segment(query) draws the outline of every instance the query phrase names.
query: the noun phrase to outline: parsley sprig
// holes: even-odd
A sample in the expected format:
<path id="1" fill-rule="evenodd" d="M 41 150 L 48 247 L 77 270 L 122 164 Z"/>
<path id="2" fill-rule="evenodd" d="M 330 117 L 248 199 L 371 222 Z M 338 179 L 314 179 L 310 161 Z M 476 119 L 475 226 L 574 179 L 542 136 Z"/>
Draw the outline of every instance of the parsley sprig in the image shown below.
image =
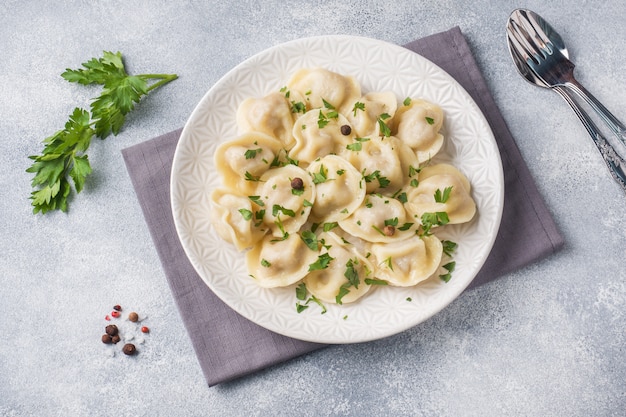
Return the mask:
<path id="1" fill-rule="evenodd" d="M 100 59 L 93 58 L 82 64 L 83 68 L 77 69 L 68 69 L 60 75 L 68 81 L 86 85 L 97 84 L 103 87 L 100 95 L 92 101 L 90 107 L 91 113 L 78 107 L 74 109 L 63 129 L 58 131 L 43 141 L 44 147 L 41 155 L 28 156 L 34 162 L 26 171 L 35 175 L 31 182 L 33 190 L 30 197 L 34 213 L 46 213 L 53 210 L 68 211 L 68 198 L 71 193 L 70 177 L 74 185 L 75 193 L 80 193 L 84 187 L 87 176 L 93 172 L 86 152 L 94 136 L 104 139 L 111 134 L 118 135 L 125 121 L 125 117 L 143 97 L 151 91 L 176 79 L 177 74 L 152 74 L 130 75 L 126 72 L 121 52 L 114 53 L 105 51 Z"/>

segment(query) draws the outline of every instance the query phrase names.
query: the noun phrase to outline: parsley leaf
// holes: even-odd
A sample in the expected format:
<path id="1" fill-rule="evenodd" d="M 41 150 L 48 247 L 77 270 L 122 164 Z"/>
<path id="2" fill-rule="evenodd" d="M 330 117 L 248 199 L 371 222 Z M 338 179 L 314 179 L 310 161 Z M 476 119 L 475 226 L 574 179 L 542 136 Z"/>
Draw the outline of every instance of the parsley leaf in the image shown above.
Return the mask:
<path id="1" fill-rule="evenodd" d="M 353 110 L 353 115 L 356 117 L 357 110 L 361 110 L 364 111 L 365 109 L 365 103 L 360 102 L 356 102 L 354 105 Z"/>
<path id="2" fill-rule="evenodd" d="M 435 202 L 440 203 L 446 203 L 449 198 L 451 192 L 453 187 L 451 185 L 450 187 L 446 187 L 443 192 L 439 189 L 436 190 L 434 196 Z"/>
<path id="3" fill-rule="evenodd" d="M 385 120 L 391 117 L 388 113 L 383 113 L 378 117 L 377 121 L 381 132 L 384 137 L 388 137 L 391 135 L 391 131 L 387 124 L 386 125 Z"/>
<path id="4" fill-rule="evenodd" d="M 121 54 L 104 51 L 102 57 L 98 59 L 94 58 L 84 63 L 81 69 L 67 69 L 61 74 L 64 79 L 84 85 L 97 84 L 103 86 L 101 94 L 91 102 L 91 113 L 78 107 L 74 109 L 63 129 L 44 140 L 44 147 L 41 155 L 28 156 L 33 162 L 26 172 L 34 174 L 31 184 L 34 189 L 30 197 L 34 213 L 46 213 L 53 210 L 68 211 L 68 198 L 72 190 L 70 179 L 72 180 L 76 193 L 80 193 L 85 185 L 85 179 L 93 172 L 86 152 L 94 135 L 104 140 L 110 133 L 117 135 L 120 131 L 126 116 L 143 97 L 153 90 L 177 78 L 176 74 L 145 74 L 134 76 L 127 75 Z M 147 85 L 150 80 L 160 80 L 151 85 Z"/>
<path id="5" fill-rule="evenodd" d="M 327 176 L 328 172 L 326 168 L 325 168 L 323 164 L 321 164 L 320 167 L 319 172 L 315 173 L 312 173 L 312 177 L 314 184 L 318 184 L 326 182 L 328 180 Z"/>
<path id="6" fill-rule="evenodd" d="M 303 241 L 307 246 L 310 249 L 314 251 L 318 251 L 318 242 L 316 234 L 311 231 L 306 230 L 302 232 L 300 236 Z"/>
<path id="7" fill-rule="evenodd" d="M 315 270 L 319 270 L 326 269 L 329 265 L 330 262 L 335 259 L 331 257 L 328 253 L 324 253 L 318 257 L 317 261 L 309 265 L 309 267 L 308 271 L 310 272 Z"/>

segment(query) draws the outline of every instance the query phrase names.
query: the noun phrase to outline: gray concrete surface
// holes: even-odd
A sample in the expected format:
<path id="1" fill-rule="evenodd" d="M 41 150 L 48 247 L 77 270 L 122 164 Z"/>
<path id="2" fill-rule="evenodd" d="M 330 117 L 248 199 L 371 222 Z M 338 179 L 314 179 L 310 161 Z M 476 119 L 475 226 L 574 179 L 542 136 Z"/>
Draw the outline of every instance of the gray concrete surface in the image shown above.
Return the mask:
<path id="1" fill-rule="evenodd" d="M 621 1 L 417 1 L 371 2 L 354 0 L 226 2 L 190 0 L 4 1 L 0 5 L 0 190 L 0 336 L 0 415 L 5 416 L 470 416 L 625 416 L 626 410 L 626 196 L 613 183 L 584 129 L 558 95 L 527 85 L 513 69 L 506 47 L 504 27 L 510 11 L 523 6 L 542 14 L 563 34 L 577 67 L 578 78 L 619 117 L 626 121 L 626 45 L 625 4 Z M 393 337 L 365 344 L 330 347 L 225 385 L 208 389 L 172 299 L 119 150 L 181 126 L 209 87 L 236 64 L 260 50 L 298 37 L 323 34 L 358 34 L 400 44 L 457 25 L 464 31 L 493 94 L 567 242 L 561 253 L 468 293 L 426 323 Z M 96 89 L 69 84 L 59 76 L 66 67 L 74 68 L 103 50 L 122 51 L 130 73 L 173 72 L 181 77 L 140 104 L 119 136 L 93 142 L 89 155 L 95 171 L 67 214 L 32 216 L 29 199 L 31 175 L 26 173 L 30 156 L 41 151 L 41 141 L 62 127 L 74 106 L 87 106 Z M 113 352 L 99 341 L 113 304 L 142 313 L 151 330 L 140 345 L 142 354 L 132 359 Z"/>

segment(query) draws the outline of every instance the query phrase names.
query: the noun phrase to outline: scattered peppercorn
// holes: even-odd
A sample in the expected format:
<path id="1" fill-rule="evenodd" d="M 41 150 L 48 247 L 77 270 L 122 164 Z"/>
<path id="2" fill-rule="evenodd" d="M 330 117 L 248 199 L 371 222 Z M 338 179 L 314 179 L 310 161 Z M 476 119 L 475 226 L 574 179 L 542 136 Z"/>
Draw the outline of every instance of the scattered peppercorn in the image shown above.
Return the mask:
<path id="1" fill-rule="evenodd" d="M 108 334 L 103 334 L 101 339 L 104 344 L 110 344 L 112 343 L 112 339 L 110 335 Z"/>
<path id="2" fill-rule="evenodd" d="M 128 355 L 130 356 L 135 354 L 136 352 L 136 348 L 134 344 L 129 343 L 124 345 L 122 350 L 124 354 Z"/>
<path id="3" fill-rule="evenodd" d="M 114 344 L 118 344 L 116 343 L 120 342 L 121 338 L 120 338 L 119 334 L 117 334 L 111 337 L 111 343 Z"/>
<path id="4" fill-rule="evenodd" d="M 142 328 L 141 326 L 141 332 L 145 333 L 149 333 L 150 331 L 150 330 L 147 326 L 143 326 Z"/>
<path id="5" fill-rule="evenodd" d="M 111 316 L 115 318 L 116 318 L 120 317 L 120 313 L 119 312 L 114 310 L 114 311 L 111 312 Z"/>
<path id="6" fill-rule="evenodd" d="M 350 135 L 351 131 L 352 131 L 350 126 L 348 125 L 342 125 L 340 129 L 342 134 L 345 136 Z"/>
<path id="7" fill-rule="evenodd" d="M 130 312 L 128 316 L 129 321 L 133 322 L 137 322 L 139 319 L 138 314 L 135 312 Z"/>
<path id="8" fill-rule="evenodd" d="M 110 335 L 108 336 L 113 336 L 117 335 L 119 331 L 116 325 L 107 325 L 105 329 L 106 334 Z"/>
<path id="9" fill-rule="evenodd" d="M 383 229 L 384 234 L 387 236 L 393 236 L 395 232 L 395 227 L 391 225 L 386 225 Z"/>
<path id="10" fill-rule="evenodd" d="M 117 311 L 121 311 L 122 309 L 123 308 L 119 305 L 116 305 L 112 308 Z"/>
<path id="11" fill-rule="evenodd" d="M 293 178 L 291 182 L 291 187 L 296 190 L 301 190 L 304 188 L 304 184 L 302 179 L 298 177 L 294 178 Z"/>

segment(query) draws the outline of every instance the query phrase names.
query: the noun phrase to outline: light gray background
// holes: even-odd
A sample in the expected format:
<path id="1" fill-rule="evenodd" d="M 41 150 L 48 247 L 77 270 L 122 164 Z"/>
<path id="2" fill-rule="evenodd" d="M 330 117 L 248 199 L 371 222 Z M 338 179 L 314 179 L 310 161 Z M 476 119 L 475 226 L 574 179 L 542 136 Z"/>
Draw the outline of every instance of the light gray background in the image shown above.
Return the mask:
<path id="1" fill-rule="evenodd" d="M 525 6 L 543 15 L 563 34 L 576 65 L 578 78 L 622 120 L 626 120 L 625 28 L 626 4 L 621 1 L 385 1 L 117 1 L 44 1 L 4 0 L 0 6 L 0 190 L 0 336 L 0 416 L 210 416 L 338 415 L 375 416 L 624 416 L 626 408 L 626 197 L 612 181 L 586 132 L 558 95 L 529 85 L 514 70 L 506 47 L 504 25 L 512 9 Z M 457 25 L 464 31 L 493 94 L 567 242 L 561 253 L 467 293 L 427 323 L 393 337 L 366 344 L 331 347 L 222 386 L 207 387 L 171 296 L 119 150 L 182 126 L 207 89 L 236 64 L 263 49 L 298 37 L 326 34 L 362 35 L 401 44 Z M 59 74 L 101 54 L 101 50 L 122 51 L 129 73 L 175 72 L 181 77 L 139 104 L 120 136 L 94 141 L 89 152 L 94 172 L 67 214 L 32 215 L 29 199 L 31 175 L 24 172 L 30 163 L 26 156 L 41 152 L 41 141 L 62 127 L 75 105 L 86 107 L 99 90 L 67 83 Z M 141 355 L 129 359 L 99 341 L 113 304 L 142 313 L 152 331 L 139 346 Z"/>

